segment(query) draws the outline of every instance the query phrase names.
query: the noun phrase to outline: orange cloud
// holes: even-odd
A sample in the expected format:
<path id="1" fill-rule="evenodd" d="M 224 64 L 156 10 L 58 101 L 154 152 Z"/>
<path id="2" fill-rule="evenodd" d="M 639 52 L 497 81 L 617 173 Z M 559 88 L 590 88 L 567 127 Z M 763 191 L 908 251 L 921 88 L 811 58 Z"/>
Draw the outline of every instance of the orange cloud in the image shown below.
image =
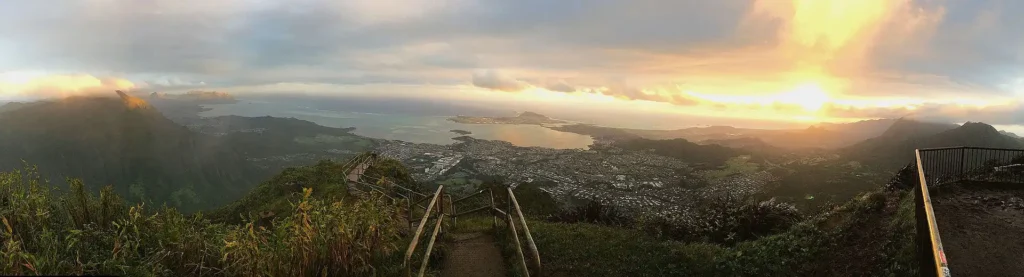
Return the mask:
<path id="1" fill-rule="evenodd" d="M 60 98 L 72 96 L 103 94 L 108 94 L 115 90 L 129 90 L 137 87 L 133 82 L 124 79 L 109 77 L 97 77 L 83 74 L 69 75 L 49 75 L 29 73 L 10 72 L 8 73 L 0 73 L 0 98 L 11 98 L 18 99 L 27 98 L 31 99 L 50 98 Z"/>
<path id="2" fill-rule="evenodd" d="M 797 0 L 789 1 L 761 0 L 756 3 L 743 28 L 751 28 L 750 24 L 763 24 L 774 19 L 782 24 L 777 33 L 777 44 L 773 52 L 792 62 L 791 71 L 846 75 L 857 75 L 871 69 L 873 60 L 882 53 L 910 48 L 922 49 L 923 43 L 930 37 L 945 14 L 942 7 L 930 10 L 915 6 L 912 0 Z"/>

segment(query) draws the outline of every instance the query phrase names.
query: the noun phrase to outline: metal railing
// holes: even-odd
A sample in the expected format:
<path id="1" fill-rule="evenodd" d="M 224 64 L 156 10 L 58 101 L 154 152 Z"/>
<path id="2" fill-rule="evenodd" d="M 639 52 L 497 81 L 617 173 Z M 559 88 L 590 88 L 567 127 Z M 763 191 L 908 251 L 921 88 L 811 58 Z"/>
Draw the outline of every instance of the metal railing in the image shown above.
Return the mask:
<path id="1" fill-rule="evenodd" d="M 919 183 L 915 190 L 916 211 L 919 252 L 921 259 L 921 276 L 950 276 L 949 270 L 928 188 L 964 181 L 1010 183 L 1024 183 L 1024 149 L 1007 149 L 976 147 L 950 147 L 943 148 L 919 149 L 915 151 L 915 164 Z"/>

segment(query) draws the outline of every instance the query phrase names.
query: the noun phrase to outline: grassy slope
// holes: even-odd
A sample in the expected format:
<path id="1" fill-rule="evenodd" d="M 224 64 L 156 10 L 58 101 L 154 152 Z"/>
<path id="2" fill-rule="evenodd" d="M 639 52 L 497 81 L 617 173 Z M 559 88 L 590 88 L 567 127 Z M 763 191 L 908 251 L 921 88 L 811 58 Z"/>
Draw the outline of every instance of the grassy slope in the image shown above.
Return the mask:
<path id="1" fill-rule="evenodd" d="M 530 220 L 530 227 L 540 251 L 545 273 L 551 276 L 905 276 L 916 275 L 916 264 L 913 238 L 914 232 L 912 199 L 907 192 L 884 192 L 876 191 L 862 196 L 829 212 L 796 225 L 786 232 L 727 247 L 704 243 L 686 243 L 660 240 L 637 230 L 590 224 L 553 223 L 537 220 Z M 505 241 L 506 255 L 514 253 Z"/>
<path id="2" fill-rule="evenodd" d="M 264 182 L 243 198 L 227 205 L 209 212 L 207 217 L 216 222 L 238 223 L 244 221 L 243 217 L 264 215 L 281 216 L 291 212 L 293 204 L 301 200 L 303 188 L 312 188 L 314 197 L 328 201 L 341 201 L 347 194 L 347 188 L 345 184 L 345 169 L 342 164 L 326 161 L 322 161 L 314 166 L 291 168 L 287 168 L 279 174 Z"/>

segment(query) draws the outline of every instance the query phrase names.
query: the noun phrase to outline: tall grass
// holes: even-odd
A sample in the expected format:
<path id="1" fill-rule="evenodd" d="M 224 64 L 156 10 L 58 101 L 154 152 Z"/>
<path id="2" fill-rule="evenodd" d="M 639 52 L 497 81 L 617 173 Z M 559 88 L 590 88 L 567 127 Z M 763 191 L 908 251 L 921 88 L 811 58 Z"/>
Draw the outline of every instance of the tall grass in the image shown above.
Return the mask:
<path id="1" fill-rule="evenodd" d="M 219 276 L 394 276 L 400 273 L 401 256 L 398 250 L 406 241 L 401 235 L 402 220 L 399 216 L 398 206 L 376 194 L 359 201 L 315 197 L 312 188 L 303 189 L 300 202 L 293 203 L 290 214 L 272 220 L 271 224 L 259 225 L 254 218 L 239 224 L 213 224 L 201 214 L 185 215 L 171 208 L 152 209 L 142 204 L 128 204 L 108 186 L 96 195 L 88 192 L 80 180 L 68 180 L 69 190 L 63 193 L 55 190 L 49 182 L 42 180 L 34 166 L 22 170 L 0 173 L 0 241 L 0 275 L 95 274 L 131 276 L 173 276 L 196 275 Z"/>

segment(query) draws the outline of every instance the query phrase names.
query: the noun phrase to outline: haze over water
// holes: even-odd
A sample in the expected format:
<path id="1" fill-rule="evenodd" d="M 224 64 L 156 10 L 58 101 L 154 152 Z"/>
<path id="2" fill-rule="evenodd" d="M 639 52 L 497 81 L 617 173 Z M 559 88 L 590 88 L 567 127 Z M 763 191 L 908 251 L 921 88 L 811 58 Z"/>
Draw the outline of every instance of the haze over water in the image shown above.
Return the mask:
<path id="1" fill-rule="evenodd" d="M 276 103 L 244 99 L 234 104 L 204 105 L 211 110 L 199 114 L 204 117 L 232 115 L 255 117 L 260 116 L 289 117 L 309 121 L 324 126 L 341 128 L 350 127 L 356 128 L 354 134 L 368 137 L 412 142 L 416 143 L 451 144 L 457 142 L 451 139 L 462 135 L 450 131 L 455 129 L 473 132 L 469 136 L 479 139 L 506 141 L 518 146 L 531 147 L 531 146 L 562 149 L 588 148 L 594 141 L 591 137 L 577 134 L 557 131 L 534 125 L 500 125 L 464 124 L 447 121 L 448 116 L 399 114 L 372 113 L 324 110 L 300 105 Z"/>

